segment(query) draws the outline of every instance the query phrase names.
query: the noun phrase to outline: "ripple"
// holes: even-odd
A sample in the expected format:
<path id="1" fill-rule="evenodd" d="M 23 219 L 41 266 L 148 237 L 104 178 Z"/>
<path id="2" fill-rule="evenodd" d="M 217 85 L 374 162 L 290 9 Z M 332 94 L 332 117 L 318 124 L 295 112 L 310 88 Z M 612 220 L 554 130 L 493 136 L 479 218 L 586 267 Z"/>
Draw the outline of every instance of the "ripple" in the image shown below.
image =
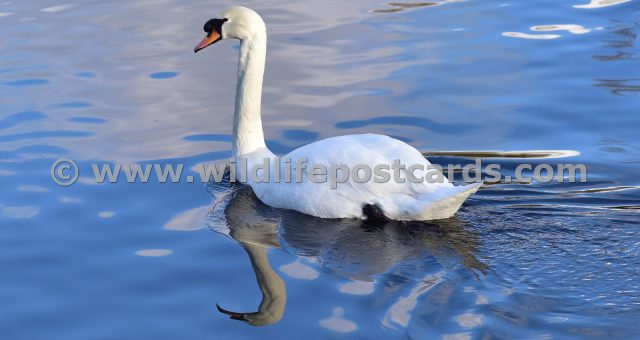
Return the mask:
<path id="1" fill-rule="evenodd" d="M 481 294 L 479 294 L 476 297 L 476 301 L 474 302 L 478 305 L 484 305 L 489 303 L 489 301 L 487 297 Z"/>
<path id="2" fill-rule="evenodd" d="M 206 223 L 206 219 L 208 214 L 212 208 L 209 204 L 201 207 L 190 209 L 179 214 L 175 216 L 163 226 L 164 229 L 178 231 L 192 231 L 201 229 L 205 227 Z"/>
<path id="3" fill-rule="evenodd" d="M 11 176 L 16 174 L 16 172 L 4 169 L 0 169 L 0 176 Z"/>
<path id="4" fill-rule="evenodd" d="M 68 121 L 77 123 L 90 124 L 103 124 L 107 122 L 109 122 L 105 119 L 93 117 L 79 116 L 75 116 L 77 117 L 71 117 L 66 120 Z"/>
<path id="5" fill-rule="evenodd" d="M 352 332 L 358 329 L 357 325 L 353 322 L 343 317 L 344 313 L 344 309 L 340 307 L 335 307 L 332 312 L 334 314 L 330 317 L 319 321 L 320 325 L 325 328 L 336 332 L 345 333 Z"/>
<path id="6" fill-rule="evenodd" d="M 367 295 L 372 294 L 375 290 L 375 282 L 371 281 L 349 281 L 341 286 L 339 289 L 340 292 L 344 294 L 359 295 Z"/>
<path id="7" fill-rule="evenodd" d="M 578 5 L 573 5 L 574 8 L 578 8 L 593 9 L 611 6 L 621 4 L 632 1 L 630 0 L 590 0 L 592 1 L 588 4 Z"/>
<path id="8" fill-rule="evenodd" d="M 403 136 L 392 135 L 388 134 L 389 137 L 399 140 L 403 142 L 408 143 L 408 144 L 413 142 L 413 139 Z"/>
<path id="9" fill-rule="evenodd" d="M 185 136 L 184 135 L 183 140 L 190 141 L 208 141 L 227 142 L 231 142 L 231 136 L 227 134 L 197 134 L 195 135 L 191 135 Z"/>
<path id="10" fill-rule="evenodd" d="M 560 38 L 562 36 L 555 34 L 543 34 L 537 35 L 518 32 L 503 32 L 501 36 L 516 38 L 528 39 L 541 40 L 547 40 Z"/>
<path id="11" fill-rule="evenodd" d="M 442 336 L 442 340 L 468 340 L 472 339 L 472 337 L 470 333 L 464 332 L 463 333 L 445 334 Z"/>
<path id="12" fill-rule="evenodd" d="M 76 76 L 84 78 L 93 78 L 97 75 L 95 74 L 97 73 L 88 71 L 85 71 L 81 72 L 75 73 Z"/>
<path id="13" fill-rule="evenodd" d="M 369 119 L 344 121 L 336 123 L 335 126 L 341 129 L 351 129 L 363 127 L 371 125 L 398 125 L 416 127 L 436 132 L 445 133 L 460 133 L 470 131 L 474 128 L 470 125 L 464 124 L 451 124 L 439 123 L 429 119 L 421 117 L 405 116 L 382 116 Z"/>
<path id="14" fill-rule="evenodd" d="M 85 185 L 92 186 L 102 185 L 105 183 L 100 183 L 96 181 L 95 177 L 84 177 L 82 176 L 78 178 L 77 183 Z"/>
<path id="15" fill-rule="evenodd" d="M 0 130 L 8 128 L 23 122 L 27 122 L 37 120 L 41 120 L 46 118 L 46 115 L 44 113 L 37 111 L 23 111 L 8 116 L 0 121 Z"/>
<path id="16" fill-rule="evenodd" d="M 15 13 L 9 12 L 0 12 L 0 17 L 4 17 L 13 15 Z"/>
<path id="17" fill-rule="evenodd" d="M 599 82 L 594 86 L 607 88 L 615 95 L 636 94 L 640 93 L 640 84 L 633 84 L 633 82 L 638 82 L 640 79 L 595 79 Z"/>
<path id="18" fill-rule="evenodd" d="M 69 204 L 76 204 L 81 203 L 84 201 L 80 198 L 68 196 L 60 196 L 59 195 L 58 200 L 60 203 Z"/>
<path id="19" fill-rule="evenodd" d="M 135 256 L 136 255 L 144 257 L 164 257 L 173 254 L 173 250 L 167 249 L 142 249 L 144 250 L 139 250 L 135 252 Z"/>
<path id="20" fill-rule="evenodd" d="M 2 214 L 6 217 L 16 219 L 26 219 L 31 218 L 35 216 L 39 213 L 39 208 L 35 206 L 16 206 L 14 207 L 2 207 Z"/>
<path id="21" fill-rule="evenodd" d="M 484 316 L 479 314 L 469 313 L 465 313 L 456 317 L 455 320 L 461 327 L 468 328 L 473 328 L 482 325 L 484 322 Z"/>
<path id="22" fill-rule="evenodd" d="M 625 205 L 623 206 L 616 206 L 604 207 L 606 208 L 616 210 L 640 210 L 640 206 Z"/>
<path id="23" fill-rule="evenodd" d="M 603 147 L 599 147 L 598 149 L 604 152 L 613 153 L 624 153 L 628 151 L 623 147 L 617 146 L 601 146 Z"/>
<path id="24" fill-rule="evenodd" d="M 42 12 L 52 13 L 64 11 L 72 8 L 76 6 L 73 4 L 65 4 L 63 5 L 59 5 L 48 7 L 41 9 Z"/>
<path id="25" fill-rule="evenodd" d="M 392 2 L 387 4 L 394 8 L 378 9 L 373 10 L 374 13 L 392 13 L 399 12 L 404 10 L 417 8 L 424 7 L 428 7 L 439 6 L 447 3 L 462 2 L 466 0 L 443 0 L 445 1 L 431 2 L 405 3 L 403 2 Z"/>
<path id="26" fill-rule="evenodd" d="M 640 186 L 612 186 L 614 187 L 596 188 L 577 190 L 567 191 L 567 193 L 581 194 L 586 193 L 596 193 L 611 192 L 627 190 L 635 189 L 639 189 L 640 187 Z"/>
<path id="27" fill-rule="evenodd" d="M 294 129 L 291 129 L 283 131 L 282 136 L 290 140 L 301 141 L 312 141 L 318 138 L 319 134 L 316 132 L 305 130 Z"/>
<path id="28" fill-rule="evenodd" d="M 639 59 L 632 53 L 620 51 L 619 51 L 615 54 L 611 55 L 595 55 L 592 57 L 596 60 L 603 61 L 611 61 L 626 60 L 630 60 Z"/>
<path id="29" fill-rule="evenodd" d="M 21 185 L 17 187 L 18 191 L 27 192 L 35 192 L 40 193 L 47 192 L 50 190 L 45 187 L 34 185 Z"/>
<path id="30" fill-rule="evenodd" d="M 98 217 L 103 218 L 110 218 L 116 215 L 116 213 L 111 211 L 102 211 L 97 214 Z"/>
<path id="31" fill-rule="evenodd" d="M 315 123 L 314 122 L 310 120 L 296 119 L 288 119 L 284 120 L 278 120 L 270 121 L 270 125 L 274 126 L 295 127 L 301 128 L 311 126 Z"/>
<path id="32" fill-rule="evenodd" d="M 584 34 L 590 32 L 591 30 L 580 25 L 564 24 L 560 24 L 558 25 L 548 25 L 532 26 L 530 29 L 533 31 L 540 31 L 540 32 L 564 30 L 569 32 L 573 34 Z"/>
<path id="33" fill-rule="evenodd" d="M 149 77 L 155 79 L 167 79 L 176 77 L 178 74 L 178 72 L 168 71 L 164 71 L 166 72 L 158 72 L 150 74 Z"/>
<path id="34" fill-rule="evenodd" d="M 394 7 L 396 8 L 380 9 L 373 10 L 373 12 L 378 13 L 392 13 L 402 11 L 406 9 L 416 8 L 419 7 L 423 7 L 436 6 L 441 4 L 442 3 L 434 2 L 409 3 L 405 3 L 394 2 L 387 4 Z"/>
<path id="35" fill-rule="evenodd" d="M 295 261 L 289 264 L 284 265 L 279 268 L 281 272 L 293 278 L 299 279 L 310 280 L 314 280 L 319 277 L 320 273 L 311 267 L 303 263 L 297 258 Z"/>
<path id="36" fill-rule="evenodd" d="M 612 29 L 610 33 L 615 34 L 615 39 L 610 39 L 606 40 L 606 47 L 610 48 L 621 49 L 633 49 L 636 43 L 637 35 L 635 27 L 631 26 L 617 26 Z"/>
<path id="37" fill-rule="evenodd" d="M 16 134 L 0 136 L 0 142 L 5 142 L 23 140 L 31 139 L 52 138 L 76 138 L 92 136 L 93 133 L 81 131 L 66 131 L 44 131 L 28 132 Z"/>
<path id="38" fill-rule="evenodd" d="M 4 84 L 8 86 L 22 87 L 31 86 L 35 86 L 47 84 L 49 81 L 45 79 L 34 78 L 32 79 L 25 79 L 6 82 Z"/>
<path id="39" fill-rule="evenodd" d="M 383 318 L 383 325 L 392 329 L 394 324 L 399 325 L 406 328 L 412 317 L 412 311 L 416 308 L 418 299 L 425 294 L 444 281 L 442 272 L 437 273 L 428 275 L 421 280 L 419 284 L 412 288 L 410 292 L 396 301 L 386 312 Z"/>
<path id="40" fill-rule="evenodd" d="M 95 106 L 91 103 L 84 101 L 72 101 L 70 102 L 66 102 L 53 105 L 53 107 L 60 108 L 87 108 Z"/>

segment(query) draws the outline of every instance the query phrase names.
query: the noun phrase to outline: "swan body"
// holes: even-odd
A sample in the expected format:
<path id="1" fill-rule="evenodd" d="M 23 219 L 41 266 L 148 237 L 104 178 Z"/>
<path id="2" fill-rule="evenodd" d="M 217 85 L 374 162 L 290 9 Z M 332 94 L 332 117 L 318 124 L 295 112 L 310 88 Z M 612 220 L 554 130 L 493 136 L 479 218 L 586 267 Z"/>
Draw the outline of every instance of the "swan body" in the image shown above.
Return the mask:
<path id="1" fill-rule="evenodd" d="M 303 170 L 301 180 L 283 181 L 271 169 L 276 168 L 276 161 L 283 170 L 287 165 L 282 163 L 288 159 L 292 165 L 302 161 L 309 165 L 324 166 L 326 170 L 338 166 L 346 166 L 349 170 L 361 165 L 366 165 L 373 169 L 378 165 L 391 165 L 397 162 L 407 166 L 420 164 L 425 171 L 412 171 L 411 176 L 424 178 L 431 170 L 427 170 L 430 163 L 418 150 L 399 140 L 383 135 L 369 134 L 351 135 L 328 138 L 303 146 L 280 158 L 276 157 L 265 145 L 260 110 L 266 51 L 266 28 L 264 22 L 256 12 L 244 7 L 232 7 L 223 12 L 223 18 L 209 20 L 204 28 L 208 34 L 194 50 L 196 52 L 220 40 L 232 38 L 241 40 L 233 131 L 233 157 L 237 159 L 236 164 L 243 164 L 243 158 L 248 170 L 263 163 L 266 158 L 270 167 L 267 181 L 257 181 L 251 176 L 245 180 L 263 203 L 276 208 L 290 209 L 322 218 L 367 218 L 364 207 L 373 206 L 388 219 L 411 221 L 441 219 L 454 215 L 466 198 L 478 190 L 481 184 L 455 186 L 443 177 L 436 184 L 429 181 L 416 182 L 407 180 L 408 170 L 398 170 L 404 181 L 394 179 L 378 182 L 370 180 L 363 183 L 351 177 L 334 188 L 329 182 L 318 183 L 311 180 L 310 169 Z"/>

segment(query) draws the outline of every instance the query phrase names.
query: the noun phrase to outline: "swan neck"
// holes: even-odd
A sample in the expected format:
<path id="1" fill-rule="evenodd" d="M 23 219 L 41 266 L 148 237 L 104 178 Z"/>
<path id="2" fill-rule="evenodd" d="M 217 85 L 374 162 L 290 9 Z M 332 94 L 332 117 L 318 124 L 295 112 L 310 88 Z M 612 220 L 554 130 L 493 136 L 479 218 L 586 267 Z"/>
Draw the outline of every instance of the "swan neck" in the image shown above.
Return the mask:
<path id="1" fill-rule="evenodd" d="M 233 153 L 235 157 L 244 156 L 255 153 L 266 148 L 263 131 L 261 117 L 261 103 L 262 87 L 266 55 L 266 33 L 258 33 L 250 38 L 245 39 L 241 41 L 235 106 L 233 136 L 234 140 Z"/>

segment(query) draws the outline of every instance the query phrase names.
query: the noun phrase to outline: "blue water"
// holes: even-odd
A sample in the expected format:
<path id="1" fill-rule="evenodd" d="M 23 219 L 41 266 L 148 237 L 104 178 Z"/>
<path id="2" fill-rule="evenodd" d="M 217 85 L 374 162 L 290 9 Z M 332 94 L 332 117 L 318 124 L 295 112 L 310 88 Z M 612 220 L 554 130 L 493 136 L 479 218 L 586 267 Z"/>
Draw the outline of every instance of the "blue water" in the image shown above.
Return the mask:
<path id="1" fill-rule="evenodd" d="M 262 206 L 251 193 L 224 185 L 137 183 L 95 184 L 88 171 L 92 162 L 154 162 L 192 167 L 203 162 L 220 161 L 229 157 L 238 43 L 224 41 L 194 56 L 192 48 L 202 37 L 202 24 L 229 5 L 219 1 L 110 1 L 58 2 L 36 0 L 0 2 L 0 194 L 0 336 L 4 339 L 65 338 L 303 338 L 632 338 L 640 335 L 640 177 L 640 74 L 637 35 L 640 28 L 640 1 L 633 0 L 604 7 L 583 8 L 585 1 L 472 1 L 404 4 L 357 1 L 250 1 L 244 4 L 260 12 L 269 26 L 269 48 L 263 103 L 263 122 L 268 144 L 277 154 L 328 136 L 368 132 L 392 135 L 426 152 L 436 164 L 472 162 L 457 151 L 479 152 L 511 173 L 518 163 L 582 163 L 588 166 L 588 183 L 489 184 L 471 198 L 454 218 L 426 224 L 368 226 L 354 221 L 327 221 Z M 69 187 L 60 187 L 49 178 L 52 163 L 62 157 L 78 161 L 81 180 Z M 524 158 L 534 150 L 575 150 L 580 155 L 546 159 L 490 158 L 489 150 L 518 150 Z M 228 310 L 258 313 L 255 327 L 216 311 L 216 303 Z M 544 31 L 547 25 L 582 25 L 579 29 Z"/>

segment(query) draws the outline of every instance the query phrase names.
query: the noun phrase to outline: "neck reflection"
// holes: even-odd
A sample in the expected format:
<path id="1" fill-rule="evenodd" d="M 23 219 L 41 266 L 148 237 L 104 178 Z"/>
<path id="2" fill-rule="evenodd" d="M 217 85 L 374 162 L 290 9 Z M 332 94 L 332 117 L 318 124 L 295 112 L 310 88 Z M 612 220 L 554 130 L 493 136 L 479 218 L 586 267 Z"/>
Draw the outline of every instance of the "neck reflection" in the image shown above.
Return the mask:
<path id="1" fill-rule="evenodd" d="M 219 311 L 235 319 L 255 326 L 268 325 L 278 322 L 283 316 L 287 298 L 285 283 L 268 261 L 268 251 L 272 248 L 283 248 L 303 258 L 317 258 L 323 268 L 339 276 L 358 282 L 365 282 L 374 285 L 399 264 L 428 257 L 435 259 L 440 275 L 461 265 L 475 276 L 486 274 L 488 267 L 474 256 L 480 242 L 476 235 L 465 230 L 464 225 L 460 220 L 453 218 L 426 223 L 422 222 L 403 223 L 392 221 L 379 224 L 372 224 L 359 220 L 334 220 L 317 218 L 292 211 L 275 209 L 262 204 L 248 185 L 225 189 L 215 188 L 216 196 L 224 195 L 208 218 L 210 227 L 218 232 L 226 234 L 238 242 L 248 254 L 263 297 L 257 312 L 239 313 L 218 307 Z M 419 282 L 426 273 L 416 272 Z M 394 302 L 388 304 L 393 308 Z"/>

